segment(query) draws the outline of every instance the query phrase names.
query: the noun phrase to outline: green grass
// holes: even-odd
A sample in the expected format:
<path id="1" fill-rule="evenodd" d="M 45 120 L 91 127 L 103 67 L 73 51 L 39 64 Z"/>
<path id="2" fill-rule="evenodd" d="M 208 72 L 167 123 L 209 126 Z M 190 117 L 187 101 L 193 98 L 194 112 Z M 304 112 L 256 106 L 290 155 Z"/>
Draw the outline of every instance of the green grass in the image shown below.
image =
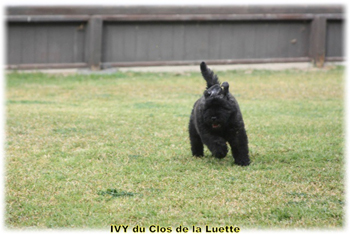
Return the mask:
<path id="1" fill-rule="evenodd" d="M 127 73 L 80 75 L 52 75 L 37 73 L 11 73 L 7 75 L 6 100 L 6 204 L 5 223 L 8 228 L 36 227 L 41 228 L 102 228 L 109 231 L 110 224 L 138 225 L 147 227 L 151 225 L 172 226 L 236 225 L 242 229 L 256 228 L 339 228 L 344 226 L 344 100 L 344 68 L 338 67 L 328 70 L 304 71 L 295 70 L 279 71 L 238 71 L 218 72 L 220 80 L 229 82 L 231 91 L 240 104 L 247 130 L 252 164 L 247 167 L 235 166 L 231 154 L 221 160 L 212 157 L 207 148 L 203 159 L 191 156 L 187 127 L 191 110 L 194 103 L 202 94 L 205 84 L 199 73 Z"/>

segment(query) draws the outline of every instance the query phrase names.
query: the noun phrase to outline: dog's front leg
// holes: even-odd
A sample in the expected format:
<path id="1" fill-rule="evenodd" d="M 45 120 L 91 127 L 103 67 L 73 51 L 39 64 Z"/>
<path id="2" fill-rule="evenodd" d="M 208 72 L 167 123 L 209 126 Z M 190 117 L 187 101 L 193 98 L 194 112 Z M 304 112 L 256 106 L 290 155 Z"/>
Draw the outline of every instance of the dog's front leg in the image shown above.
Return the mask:
<path id="1" fill-rule="evenodd" d="M 203 144 L 200 135 L 198 134 L 194 124 L 191 117 L 189 125 L 189 134 L 191 146 L 192 155 L 197 157 L 201 157 L 204 156 L 203 149 Z"/>
<path id="2" fill-rule="evenodd" d="M 231 147 L 233 157 L 235 161 L 235 164 L 242 166 L 248 166 L 250 163 L 249 153 L 248 144 L 248 140 L 246 132 L 244 128 L 240 129 L 234 133 L 232 133 L 232 138 L 228 140 Z"/>
<path id="3" fill-rule="evenodd" d="M 225 139 L 221 137 L 217 136 L 209 135 L 202 135 L 202 140 L 205 145 L 207 145 L 207 146 L 215 158 L 223 158 L 227 155 L 228 149 Z"/>

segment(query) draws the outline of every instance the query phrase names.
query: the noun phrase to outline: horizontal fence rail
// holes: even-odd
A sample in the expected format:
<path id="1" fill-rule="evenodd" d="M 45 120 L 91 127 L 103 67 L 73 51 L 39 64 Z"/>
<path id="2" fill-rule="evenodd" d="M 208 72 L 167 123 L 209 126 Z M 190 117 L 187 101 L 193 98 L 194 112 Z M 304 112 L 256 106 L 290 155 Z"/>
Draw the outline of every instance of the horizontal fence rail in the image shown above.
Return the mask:
<path id="1" fill-rule="evenodd" d="M 214 64 L 293 62 L 312 62 L 320 68 L 325 61 L 344 61 L 344 10 L 342 6 L 275 7 L 271 6 L 183 7 L 141 7 L 9 7 L 6 14 L 7 30 L 7 61 L 6 68 L 11 69 L 77 68 L 87 67 L 95 70 L 113 67 L 196 64 L 203 60 Z"/>

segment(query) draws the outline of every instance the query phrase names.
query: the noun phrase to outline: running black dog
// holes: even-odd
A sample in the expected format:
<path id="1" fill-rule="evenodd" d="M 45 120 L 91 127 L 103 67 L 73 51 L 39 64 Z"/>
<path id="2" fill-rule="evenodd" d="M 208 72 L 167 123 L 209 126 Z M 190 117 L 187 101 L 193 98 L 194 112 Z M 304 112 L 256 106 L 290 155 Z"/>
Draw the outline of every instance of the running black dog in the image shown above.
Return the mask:
<path id="1" fill-rule="evenodd" d="M 229 92 L 229 85 L 226 81 L 220 85 L 218 78 L 207 66 L 204 61 L 200 65 L 202 75 L 207 83 L 207 87 L 202 97 L 195 102 L 191 115 L 189 125 L 189 131 L 192 154 L 195 156 L 199 157 L 203 156 L 203 144 L 205 144 L 216 158 L 224 158 L 228 152 L 227 141 L 229 144 L 236 164 L 243 166 L 246 166 L 250 164 L 248 145 L 248 140 L 241 112 L 237 101 Z"/>

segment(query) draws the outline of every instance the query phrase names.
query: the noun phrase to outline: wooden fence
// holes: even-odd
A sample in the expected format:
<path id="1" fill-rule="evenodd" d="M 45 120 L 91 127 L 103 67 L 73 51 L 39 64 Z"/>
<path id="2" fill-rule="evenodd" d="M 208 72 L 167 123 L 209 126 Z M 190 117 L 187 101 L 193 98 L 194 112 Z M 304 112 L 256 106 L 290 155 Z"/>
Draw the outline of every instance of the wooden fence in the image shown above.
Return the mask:
<path id="1" fill-rule="evenodd" d="M 214 64 L 289 62 L 312 62 L 319 67 L 323 66 L 324 61 L 344 61 L 344 6 L 323 6 L 213 6 L 163 7 L 159 6 L 105 7 L 12 7 L 6 8 L 6 42 L 7 46 L 6 59 L 6 67 L 11 69 L 74 68 L 88 67 L 92 69 L 102 69 L 110 67 L 197 64 L 203 60 Z"/>

